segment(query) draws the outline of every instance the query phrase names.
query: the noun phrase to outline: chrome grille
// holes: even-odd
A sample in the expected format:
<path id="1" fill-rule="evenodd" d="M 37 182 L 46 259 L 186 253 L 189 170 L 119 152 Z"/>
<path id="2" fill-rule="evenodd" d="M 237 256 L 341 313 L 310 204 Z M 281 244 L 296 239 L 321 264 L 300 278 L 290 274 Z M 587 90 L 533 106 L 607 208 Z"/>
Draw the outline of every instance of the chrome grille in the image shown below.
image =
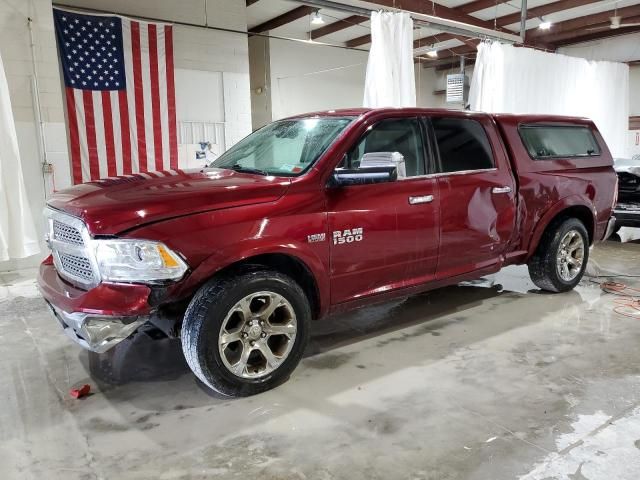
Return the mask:
<path id="1" fill-rule="evenodd" d="M 53 229 L 54 239 L 58 240 L 62 242 L 71 244 L 76 245 L 83 245 L 84 243 L 82 236 L 79 230 L 72 226 L 63 223 L 58 220 L 53 219 Z"/>
<path id="2" fill-rule="evenodd" d="M 92 253 L 91 238 L 84 222 L 78 218 L 48 207 L 45 211 L 48 228 L 47 239 L 52 252 L 55 267 L 61 277 L 80 288 L 89 289 L 97 286 L 100 282 L 100 275 Z"/>
<path id="3" fill-rule="evenodd" d="M 88 282 L 93 282 L 93 272 L 90 260 L 86 258 L 64 253 L 60 253 L 59 256 L 60 261 L 63 271 L 75 277 L 80 278 Z"/>

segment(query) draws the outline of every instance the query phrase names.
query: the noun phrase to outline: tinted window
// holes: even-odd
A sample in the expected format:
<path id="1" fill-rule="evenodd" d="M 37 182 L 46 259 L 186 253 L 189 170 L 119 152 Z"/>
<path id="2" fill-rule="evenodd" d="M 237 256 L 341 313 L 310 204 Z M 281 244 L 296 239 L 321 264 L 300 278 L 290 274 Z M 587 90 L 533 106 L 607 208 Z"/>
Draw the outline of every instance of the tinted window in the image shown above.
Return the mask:
<path id="1" fill-rule="evenodd" d="M 422 137 L 419 124 L 417 119 L 406 119 L 392 119 L 384 120 L 375 125 L 351 151 L 347 157 L 347 165 L 342 165 L 348 168 L 359 168 L 363 155 L 370 153 L 384 153 L 399 152 L 404 158 L 404 163 L 407 177 L 425 175 L 425 166 Z"/>
<path id="2" fill-rule="evenodd" d="M 350 117 L 313 117 L 278 121 L 263 127 L 237 143 L 210 165 L 212 167 L 251 171 L 255 169 L 270 175 L 296 176 L 310 168 L 328 147 L 348 125 L 354 119 Z"/>
<path id="3" fill-rule="evenodd" d="M 541 159 L 559 157 L 594 156 L 600 155 L 600 149 L 589 127 L 580 126 L 525 125 L 520 127 L 519 131 L 524 144 L 531 156 L 536 159 Z"/>
<path id="4" fill-rule="evenodd" d="M 470 119 L 456 118 L 431 118 L 439 150 L 441 167 L 441 172 L 451 172 L 494 168 L 494 164 L 491 147 L 483 127 L 479 122 Z"/>

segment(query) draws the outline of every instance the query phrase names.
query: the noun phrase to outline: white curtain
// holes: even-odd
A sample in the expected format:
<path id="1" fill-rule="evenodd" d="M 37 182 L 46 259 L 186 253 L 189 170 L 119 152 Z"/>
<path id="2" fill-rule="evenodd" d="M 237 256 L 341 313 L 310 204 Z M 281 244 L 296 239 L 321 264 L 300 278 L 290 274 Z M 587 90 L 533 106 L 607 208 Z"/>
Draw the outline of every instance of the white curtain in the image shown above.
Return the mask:
<path id="1" fill-rule="evenodd" d="M 413 21 L 408 13 L 394 13 L 381 11 L 371 13 L 371 35 L 372 39 L 366 73 L 363 105 L 368 108 L 383 107 L 416 107 L 416 97 L 413 55 Z"/>
<path id="2" fill-rule="evenodd" d="M 22 258 L 39 253 L 40 249 L 38 244 L 35 227 L 28 202 L 22 172 L 16 132 L 9 95 L 9 91 L 2 60 L 0 56 L 0 262 L 15 258 Z"/>
<path id="3" fill-rule="evenodd" d="M 479 46 L 470 91 L 470 109 L 495 113 L 516 113 L 553 114 L 588 117 L 594 121 L 608 145 L 614 157 L 625 157 L 628 153 L 629 79 L 629 69 L 626 64 L 601 61 L 593 61 L 504 44 L 483 42 Z"/>

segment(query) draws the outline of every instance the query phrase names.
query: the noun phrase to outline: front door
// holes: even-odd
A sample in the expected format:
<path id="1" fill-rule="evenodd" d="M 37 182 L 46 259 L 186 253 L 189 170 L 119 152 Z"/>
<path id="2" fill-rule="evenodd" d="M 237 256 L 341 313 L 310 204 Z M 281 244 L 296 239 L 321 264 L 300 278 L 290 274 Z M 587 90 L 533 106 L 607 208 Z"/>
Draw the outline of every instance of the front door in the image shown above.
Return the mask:
<path id="1" fill-rule="evenodd" d="M 441 246 L 437 272 L 437 278 L 446 278 L 491 266 L 499 262 L 506 249 L 513 234 L 516 214 L 515 209 L 515 196 L 516 186 L 505 152 L 494 142 L 494 149 L 482 123 L 485 119 L 478 120 L 459 116 L 430 118 L 439 156 L 438 165 L 438 186 L 441 204 L 440 223 L 440 236 Z"/>
<path id="2" fill-rule="evenodd" d="M 329 239 L 331 243 L 331 297 L 334 304 L 347 301 L 430 280 L 435 276 L 439 240 L 437 179 L 427 176 L 426 151 L 421 123 L 415 118 L 394 118 L 381 121 L 369 130 L 345 158 L 343 167 L 358 168 L 365 153 L 398 152 L 403 156 L 406 175 L 393 182 L 332 188 L 327 190 L 327 199 L 329 222 Z"/>

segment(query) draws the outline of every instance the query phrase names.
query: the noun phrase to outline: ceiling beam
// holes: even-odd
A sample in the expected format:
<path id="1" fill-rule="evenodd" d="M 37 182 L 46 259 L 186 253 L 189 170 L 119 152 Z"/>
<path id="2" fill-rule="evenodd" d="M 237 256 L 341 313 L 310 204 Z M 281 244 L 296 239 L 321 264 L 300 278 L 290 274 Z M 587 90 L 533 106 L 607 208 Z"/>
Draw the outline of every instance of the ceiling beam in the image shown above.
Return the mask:
<path id="1" fill-rule="evenodd" d="M 628 31 L 630 27 L 626 27 L 617 29 L 610 29 L 611 24 L 610 21 L 598 23 L 585 28 L 556 33 L 543 37 L 546 43 L 557 45 L 566 41 L 573 42 L 573 39 L 579 37 L 596 33 L 601 33 L 610 32 L 614 35 L 621 35 Z M 623 22 L 634 23 L 640 23 L 640 16 L 636 16 L 634 17 L 628 17 L 623 20 Z M 591 30 L 596 28 L 601 30 Z"/>
<path id="2" fill-rule="evenodd" d="M 485 21 L 477 18 L 453 8 L 443 6 L 436 3 L 419 0 L 367 0 L 372 3 L 385 7 L 397 8 L 418 13 L 435 16 L 476 26 L 493 29 L 493 21 Z M 370 35 L 365 35 L 350 40 L 345 43 L 349 47 L 358 47 L 370 43 L 371 39 Z"/>
<path id="3" fill-rule="evenodd" d="M 548 15 L 558 12 L 598 2 L 599 0 L 561 0 L 536 7 L 530 8 L 527 11 L 527 19 L 531 19 Z M 506 26 L 512 24 L 520 23 L 521 16 L 520 12 L 515 12 L 513 13 L 496 18 L 496 22 L 498 26 Z"/>
<path id="4" fill-rule="evenodd" d="M 358 15 L 353 15 L 324 26 L 313 30 L 308 32 L 309 38 L 316 39 L 356 25 L 360 24 L 369 20 L 370 18 Z"/>
<path id="5" fill-rule="evenodd" d="M 530 19 L 585 5 L 599 1 L 600 0 L 560 0 L 544 5 L 528 9 L 527 16 Z M 414 48 L 430 45 L 455 38 L 453 34 L 444 33 L 421 38 L 414 41 Z M 502 27 L 520 22 L 520 12 L 506 15 L 496 18 L 496 25 Z M 483 0 L 478 0 L 458 7 L 461 11 L 463 7 L 467 7 L 467 13 L 471 13 L 478 10 L 485 8 L 486 2 Z M 470 10 L 470 8 L 483 7 L 476 10 Z M 496 5 L 494 0 L 489 6 Z M 505 3 L 506 0 L 499 3 Z"/>
<path id="6" fill-rule="evenodd" d="M 489 8 L 494 7 L 498 4 L 506 3 L 510 0 L 477 0 L 466 3 L 455 8 L 460 11 L 464 13 L 469 14 Z"/>
<path id="7" fill-rule="evenodd" d="M 273 18 L 256 26 L 249 28 L 249 33 L 262 33 L 266 31 L 269 31 L 287 24 L 304 17 L 319 9 L 316 7 L 304 6 L 300 6 L 283 14 Z"/>
<path id="8" fill-rule="evenodd" d="M 623 23 L 625 17 L 632 17 L 640 15 L 640 5 L 625 7 L 621 8 L 575 18 L 553 24 L 550 30 L 531 29 L 527 31 L 527 38 L 538 38 L 563 32 L 579 30 L 596 24 L 608 22 L 610 17 L 616 14 L 623 17 Z"/>
<path id="9" fill-rule="evenodd" d="M 640 32 L 640 27 L 627 27 L 629 28 L 611 29 L 605 30 L 601 32 L 594 32 L 590 33 L 586 32 L 582 35 L 572 37 L 568 39 L 562 40 L 555 43 L 556 47 L 571 45 L 579 43 L 608 38 Z"/>

